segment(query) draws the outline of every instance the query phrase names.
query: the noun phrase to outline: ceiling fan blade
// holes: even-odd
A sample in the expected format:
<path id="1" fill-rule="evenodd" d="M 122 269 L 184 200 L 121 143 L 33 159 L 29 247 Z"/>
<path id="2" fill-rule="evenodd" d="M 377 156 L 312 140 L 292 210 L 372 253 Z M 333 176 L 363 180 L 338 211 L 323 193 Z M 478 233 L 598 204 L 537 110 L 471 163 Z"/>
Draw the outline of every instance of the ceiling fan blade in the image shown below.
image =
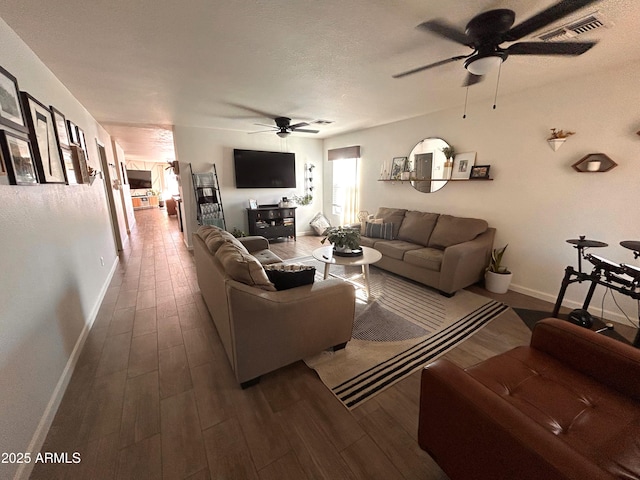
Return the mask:
<path id="1" fill-rule="evenodd" d="M 302 127 L 307 126 L 310 124 L 306 122 L 302 122 L 292 125 L 289 126 L 290 129 L 297 129 L 298 127 Z"/>
<path id="2" fill-rule="evenodd" d="M 428 69 L 447 64 L 456 61 L 467 58 L 471 55 L 461 55 L 427 65 L 403 72 L 399 74 L 393 75 L 393 78 L 400 78 Z"/>
<path id="3" fill-rule="evenodd" d="M 542 42 L 520 42 L 510 46 L 506 50 L 509 55 L 580 55 L 584 53 L 594 46 L 598 42 L 552 42 L 548 43 Z"/>
<path id="4" fill-rule="evenodd" d="M 290 127 L 292 131 L 298 132 L 309 133 L 315 133 L 315 134 L 319 133 L 319 130 L 306 129 L 298 128 L 294 128 L 293 126 L 291 127 Z"/>
<path id="5" fill-rule="evenodd" d="M 248 134 L 267 133 L 271 133 L 275 131 L 278 131 L 278 129 L 274 129 L 270 130 L 264 130 L 258 131 L 248 132 Z"/>
<path id="6" fill-rule="evenodd" d="M 515 41 L 528 35 L 552 23 L 557 20 L 562 18 L 598 0 L 563 0 L 558 3 L 542 11 L 530 18 L 512 28 L 503 35 L 503 41 Z"/>
<path id="7" fill-rule="evenodd" d="M 430 20 L 425 22 L 424 22 L 416 27 L 417 28 L 431 32 L 447 39 L 463 45 L 473 47 L 473 44 L 470 38 L 463 32 L 449 24 L 439 20 Z"/>
<path id="8" fill-rule="evenodd" d="M 260 126 L 269 127 L 275 130 L 279 129 L 278 128 L 277 126 L 273 125 L 264 124 L 260 123 L 254 123 L 254 125 Z"/>
<path id="9" fill-rule="evenodd" d="M 484 77 L 484 76 L 472 74 L 473 73 L 468 72 L 464 82 L 463 82 L 462 86 L 464 87 L 468 87 L 483 81 Z"/>

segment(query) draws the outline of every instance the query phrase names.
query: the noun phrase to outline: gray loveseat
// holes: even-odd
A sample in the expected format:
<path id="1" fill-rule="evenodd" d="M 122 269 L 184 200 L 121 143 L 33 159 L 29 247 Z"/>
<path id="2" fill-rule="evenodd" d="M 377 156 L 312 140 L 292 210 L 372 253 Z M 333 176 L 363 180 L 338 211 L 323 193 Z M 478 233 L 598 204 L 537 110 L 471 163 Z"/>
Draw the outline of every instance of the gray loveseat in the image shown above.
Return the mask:
<path id="1" fill-rule="evenodd" d="M 456 291 L 480 281 L 489 262 L 496 229 L 489 227 L 485 220 L 430 213 L 393 208 L 381 207 L 376 214 L 367 221 L 370 225 L 361 229 L 361 245 L 374 248 L 382 253 L 382 259 L 375 266 L 403 276 L 437 289 L 446 296 L 452 296 Z"/>
<path id="2" fill-rule="evenodd" d="M 237 380 L 243 388 L 257 382 L 261 375 L 332 347 L 336 349 L 344 347 L 351 337 L 355 310 L 355 292 L 353 286 L 339 279 L 330 279 L 277 292 L 266 274 L 262 264 L 276 264 L 283 261 L 269 250 L 269 243 L 265 238 L 257 236 L 236 239 L 230 234 L 215 227 L 206 226 L 200 228 L 193 236 L 194 252 L 198 284 Z"/>

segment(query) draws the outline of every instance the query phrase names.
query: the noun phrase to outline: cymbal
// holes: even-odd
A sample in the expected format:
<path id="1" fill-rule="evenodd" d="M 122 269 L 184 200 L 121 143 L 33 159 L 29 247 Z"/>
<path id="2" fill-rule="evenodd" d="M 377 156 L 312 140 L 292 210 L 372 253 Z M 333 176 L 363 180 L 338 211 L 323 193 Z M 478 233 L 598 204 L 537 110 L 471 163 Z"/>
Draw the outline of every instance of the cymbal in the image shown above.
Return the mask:
<path id="1" fill-rule="evenodd" d="M 568 243 L 573 244 L 579 247 L 606 247 L 609 245 L 606 243 L 594 240 L 588 240 L 583 237 L 578 239 L 570 239 L 565 241 Z"/>
<path id="2" fill-rule="evenodd" d="M 622 241 L 621 240 L 620 245 L 628 249 L 635 251 L 640 251 L 640 241 Z"/>

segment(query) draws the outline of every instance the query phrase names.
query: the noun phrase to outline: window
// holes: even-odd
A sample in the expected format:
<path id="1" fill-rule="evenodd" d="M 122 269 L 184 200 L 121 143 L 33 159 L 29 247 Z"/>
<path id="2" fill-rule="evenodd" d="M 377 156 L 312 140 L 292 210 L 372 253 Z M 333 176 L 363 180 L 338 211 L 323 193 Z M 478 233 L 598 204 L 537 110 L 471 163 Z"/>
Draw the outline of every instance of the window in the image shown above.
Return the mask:
<path id="1" fill-rule="evenodd" d="M 332 161 L 333 171 L 332 213 L 339 217 L 341 225 L 358 222 L 357 216 L 359 211 L 358 200 L 359 193 L 358 190 L 358 158 L 346 158 Z"/>

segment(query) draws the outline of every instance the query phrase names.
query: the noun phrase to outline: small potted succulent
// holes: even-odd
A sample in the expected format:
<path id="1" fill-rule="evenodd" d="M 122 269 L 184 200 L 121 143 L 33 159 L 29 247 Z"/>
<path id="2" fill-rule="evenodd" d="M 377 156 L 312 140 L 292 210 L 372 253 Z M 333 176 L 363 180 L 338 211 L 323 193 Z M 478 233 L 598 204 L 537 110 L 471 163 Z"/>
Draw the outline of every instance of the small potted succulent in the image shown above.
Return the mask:
<path id="1" fill-rule="evenodd" d="M 455 150 L 453 146 L 450 146 L 442 148 L 442 152 L 444 153 L 446 159 L 445 166 L 446 167 L 451 167 L 453 163 L 452 160 L 455 154 Z"/>
<path id="2" fill-rule="evenodd" d="M 485 273 L 485 288 L 489 291 L 495 293 L 507 293 L 512 279 L 512 274 L 507 267 L 501 265 L 502 258 L 508 245 L 505 245 L 504 247 L 492 250 L 491 259 Z"/>
<path id="3" fill-rule="evenodd" d="M 328 241 L 333 244 L 335 252 L 346 253 L 351 253 L 359 248 L 360 234 L 359 230 L 355 228 L 338 226 L 340 227 L 328 227 L 323 233 L 323 237 L 320 242 L 323 244 Z"/>

